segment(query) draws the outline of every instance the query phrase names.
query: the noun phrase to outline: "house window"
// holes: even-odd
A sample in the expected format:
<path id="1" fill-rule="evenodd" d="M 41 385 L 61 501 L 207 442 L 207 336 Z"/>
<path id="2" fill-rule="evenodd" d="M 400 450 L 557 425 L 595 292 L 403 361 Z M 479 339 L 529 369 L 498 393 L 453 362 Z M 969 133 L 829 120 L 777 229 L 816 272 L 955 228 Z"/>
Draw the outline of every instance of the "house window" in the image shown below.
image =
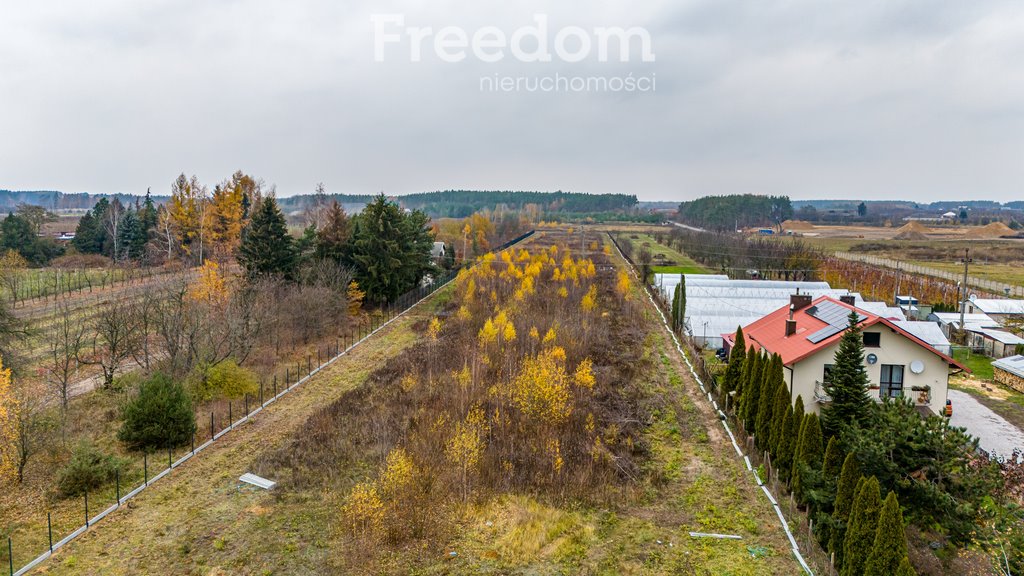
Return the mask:
<path id="1" fill-rule="evenodd" d="M 830 364 L 825 364 L 823 370 L 823 374 L 822 383 L 829 383 L 831 375 L 834 365 Z"/>
<path id="2" fill-rule="evenodd" d="M 880 347 L 880 333 L 870 332 L 863 332 L 863 343 L 865 347 Z"/>
<path id="3" fill-rule="evenodd" d="M 884 364 L 881 366 L 880 385 L 880 397 L 885 398 L 894 398 L 902 396 L 903 392 L 903 387 L 904 365 L 892 365 Z"/>

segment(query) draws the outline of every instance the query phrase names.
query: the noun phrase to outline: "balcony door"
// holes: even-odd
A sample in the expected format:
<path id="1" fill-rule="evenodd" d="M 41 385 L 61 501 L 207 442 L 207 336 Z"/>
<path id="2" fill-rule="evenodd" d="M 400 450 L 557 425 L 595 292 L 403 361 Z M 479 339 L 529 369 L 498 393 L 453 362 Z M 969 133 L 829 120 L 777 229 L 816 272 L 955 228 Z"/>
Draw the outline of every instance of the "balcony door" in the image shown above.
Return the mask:
<path id="1" fill-rule="evenodd" d="M 896 398 L 903 395 L 904 370 L 904 365 L 892 365 L 884 364 L 881 367 L 880 384 L 880 398 Z"/>

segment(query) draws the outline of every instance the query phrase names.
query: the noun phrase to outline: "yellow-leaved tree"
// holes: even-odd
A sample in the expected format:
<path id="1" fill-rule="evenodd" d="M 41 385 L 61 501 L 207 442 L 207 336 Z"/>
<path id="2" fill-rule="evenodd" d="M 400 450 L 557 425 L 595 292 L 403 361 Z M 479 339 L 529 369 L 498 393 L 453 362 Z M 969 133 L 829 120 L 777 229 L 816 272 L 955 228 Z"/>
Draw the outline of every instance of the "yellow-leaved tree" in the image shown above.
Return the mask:
<path id="1" fill-rule="evenodd" d="M 469 490 L 470 472 L 475 470 L 479 464 L 485 446 L 484 439 L 486 432 L 486 422 L 482 408 L 474 407 L 468 413 L 463 421 L 456 423 L 454 432 L 446 444 L 445 455 L 450 462 L 458 466 L 461 478 L 463 502 L 468 499 Z"/>
<path id="2" fill-rule="evenodd" d="M 213 192 L 210 204 L 210 225 L 211 241 L 216 251 L 223 255 L 232 255 L 241 243 L 241 233 L 244 226 L 244 209 L 245 191 L 241 182 L 236 179 L 217 186 Z"/>
<path id="3" fill-rule="evenodd" d="M 0 357 L 0 483 L 5 483 L 16 478 L 18 470 L 18 463 L 19 419 L 20 405 L 13 389 L 10 369 L 3 366 L 2 359 Z"/>
<path id="4" fill-rule="evenodd" d="M 224 276 L 220 273 L 218 263 L 208 259 L 199 269 L 196 279 L 188 285 L 187 297 L 193 301 L 217 305 L 223 304 L 227 301 L 229 294 L 227 283 Z"/>

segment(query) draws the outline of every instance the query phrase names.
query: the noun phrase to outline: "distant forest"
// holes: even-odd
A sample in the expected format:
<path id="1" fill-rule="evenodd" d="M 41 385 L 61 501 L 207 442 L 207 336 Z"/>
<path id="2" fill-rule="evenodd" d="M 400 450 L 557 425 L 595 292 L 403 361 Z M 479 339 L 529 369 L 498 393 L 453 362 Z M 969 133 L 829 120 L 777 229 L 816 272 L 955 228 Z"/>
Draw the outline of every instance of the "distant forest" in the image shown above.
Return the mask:
<path id="1" fill-rule="evenodd" d="M 575 193 L 571 192 L 489 191 L 451 190 L 411 194 L 393 197 L 404 208 L 422 210 L 432 217 L 445 217 L 464 218 L 482 209 L 494 209 L 501 206 L 516 210 L 532 206 L 541 214 L 553 213 L 572 214 L 616 213 L 634 209 L 638 203 L 636 195 Z M 0 190 L 0 209 L 8 211 L 22 203 L 39 206 L 52 210 L 91 209 L 100 198 L 116 198 L 123 204 L 132 204 L 144 195 L 119 194 L 111 195 L 81 193 L 69 194 L 56 191 L 20 191 Z M 298 212 L 316 203 L 318 196 L 313 193 L 277 198 L 281 209 L 288 214 Z M 362 206 L 373 200 L 373 195 L 327 194 L 327 200 L 335 200 L 346 206 Z M 153 201 L 160 205 L 168 200 L 169 196 L 152 195 Z"/>
<path id="2" fill-rule="evenodd" d="M 709 196 L 681 203 L 678 210 L 678 218 L 681 222 L 706 229 L 722 231 L 755 226 L 777 226 L 793 216 L 793 208 L 790 199 L 786 196 L 768 196 L 749 194 L 741 195 Z"/>

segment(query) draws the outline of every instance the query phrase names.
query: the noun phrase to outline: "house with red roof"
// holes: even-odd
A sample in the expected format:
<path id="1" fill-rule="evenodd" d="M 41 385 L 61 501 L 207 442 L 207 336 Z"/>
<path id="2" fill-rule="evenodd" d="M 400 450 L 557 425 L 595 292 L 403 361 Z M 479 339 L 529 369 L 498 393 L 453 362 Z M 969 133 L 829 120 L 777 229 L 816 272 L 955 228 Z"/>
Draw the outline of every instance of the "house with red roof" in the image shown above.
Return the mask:
<path id="1" fill-rule="evenodd" d="M 869 394 L 879 401 L 885 398 L 906 397 L 919 407 L 941 415 L 947 399 L 948 379 L 951 372 L 966 371 L 966 367 L 901 327 L 894 321 L 855 307 L 852 297 L 833 298 L 825 295 L 812 301 L 811 295 L 793 294 L 789 304 L 743 327 L 746 344 L 769 354 L 780 354 L 784 368 L 784 374 L 793 401 L 800 395 L 807 411 L 819 412 L 822 405 L 830 401 L 825 391 L 824 382 L 832 368 L 842 334 L 847 331 L 851 310 L 857 312 L 865 346 L 865 367 L 871 383 Z M 735 341 L 735 334 L 722 334 L 725 346 L 730 349 Z"/>

